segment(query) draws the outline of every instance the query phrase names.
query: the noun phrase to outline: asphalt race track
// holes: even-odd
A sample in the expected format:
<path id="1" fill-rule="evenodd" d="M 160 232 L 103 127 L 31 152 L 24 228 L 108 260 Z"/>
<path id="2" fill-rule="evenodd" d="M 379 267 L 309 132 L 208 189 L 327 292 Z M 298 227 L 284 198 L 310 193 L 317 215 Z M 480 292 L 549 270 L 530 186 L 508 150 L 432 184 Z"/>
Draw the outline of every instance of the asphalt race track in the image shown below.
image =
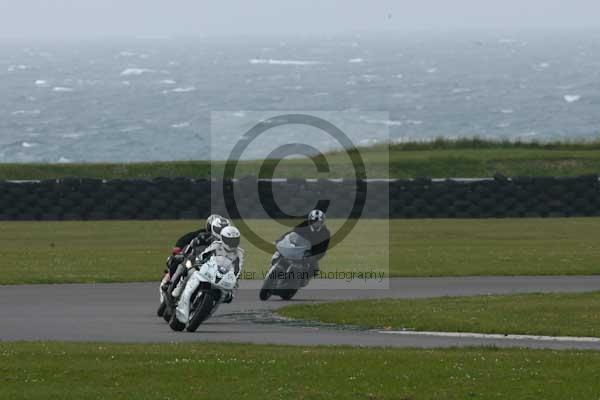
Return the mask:
<path id="1" fill-rule="evenodd" d="M 600 290 L 600 276 L 568 276 L 562 277 L 478 277 L 456 278 L 392 278 L 390 290 L 304 290 L 290 303 L 273 298 L 265 303 L 258 300 L 258 291 L 247 288 L 258 283 L 243 282 L 233 303 L 221 306 L 215 315 L 201 326 L 196 333 L 174 333 L 155 313 L 158 302 L 157 283 L 107 284 L 76 284 L 0 286 L 0 341 L 33 340 L 128 342 L 173 342 L 196 341 L 313 345 L 397 346 L 412 347 L 487 346 L 544 348 L 563 349 L 568 348 L 600 350 L 600 340 L 581 338 L 555 340 L 547 338 L 511 337 L 447 336 L 428 333 L 408 333 L 396 334 L 282 320 L 272 315 L 271 310 L 292 303 L 305 303 L 362 298 L 407 298 L 466 295 L 538 292 L 582 292 Z"/>

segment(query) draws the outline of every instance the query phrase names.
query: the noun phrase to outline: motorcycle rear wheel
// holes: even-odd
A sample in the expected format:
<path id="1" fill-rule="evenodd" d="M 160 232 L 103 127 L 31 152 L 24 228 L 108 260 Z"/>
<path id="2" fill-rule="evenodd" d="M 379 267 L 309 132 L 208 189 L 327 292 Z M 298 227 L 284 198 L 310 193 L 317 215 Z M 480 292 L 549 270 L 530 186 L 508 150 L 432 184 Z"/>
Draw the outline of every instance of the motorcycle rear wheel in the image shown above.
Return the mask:
<path id="1" fill-rule="evenodd" d="M 163 317 L 166 307 L 167 306 L 165 301 L 162 301 L 157 310 L 157 316 L 159 317 Z"/>

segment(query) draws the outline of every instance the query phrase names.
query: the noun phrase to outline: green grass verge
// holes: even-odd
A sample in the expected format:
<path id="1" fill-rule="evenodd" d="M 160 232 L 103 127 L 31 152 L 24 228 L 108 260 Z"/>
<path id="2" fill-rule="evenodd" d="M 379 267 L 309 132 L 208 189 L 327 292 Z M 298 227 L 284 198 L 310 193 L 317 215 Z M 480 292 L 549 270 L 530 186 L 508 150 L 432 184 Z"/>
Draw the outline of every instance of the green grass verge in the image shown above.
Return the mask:
<path id="1" fill-rule="evenodd" d="M 600 169 L 600 142 L 578 143 L 527 143 L 497 142 L 472 139 L 472 140 L 420 142 L 378 146 L 359 149 L 367 168 L 367 175 L 371 178 L 407 178 L 427 176 L 435 178 L 456 177 L 485 177 L 500 173 L 509 176 L 570 176 L 599 173 Z M 53 179 L 67 177 L 88 177 L 110 179 L 169 177 L 184 177 L 205 178 L 211 176 L 211 164 L 207 161 L 178 161 L 173 162 L 123 163 L 61 164 L 0 164 L 0 180 Z M 304 159 L 286 159 L 282 161 L 270 160 L 265 163 L 272 166 L 279 165 L 275 170 L 275 177 L 318 177 L 312 161 Z M 348 158 L 343 152 L 333 152 L 327 156 L 330 172 L 327 176 L 340 177 L 354 177 Z M 241 161 L 236 172 L 238 176 L 257 175 L 262 161 Z M 213 176 L 222 176 L 224 162 L 214 162 Z"/>
<path id="2" fill-rule="evenodd" d="M 295 347 L 230 344 L 164 344 L 159 345 L 34 343 L 0 343 L 0 399 L 208 399 L 406 399 L 561 399 L 596 399 L 600 390 L 600 382 L 597 378 L 600 365 L 600 353 L 590 352 L 527 350 L 523 349 L 503 350 L 490 348 L 434 350 L 349 348 L 345 347 Z"/>
<path id="3" fill-rule="evenodd" d="M 322 271 L 367 271 L 388 272 L 393 276 L 539 275 L 575 275 L 600 273 L 600 249 L 597 245 L 597 234 L 600 230 L 600 218 L 576 218 L 570 219 L 436 220 L 361 220 L 349 236 L 330 252 L 322 262 Z M 201 221 L 86 221 L 80 222 L 0 222 L 0 252 L 2 259 L 0 270 L 0 284 L 35 283 L 152 281 L 157 279 L 174 242 L 179 235 L 196 228 Z M 242 245 L 245 249 L 247 278 L 261 279 L 272 254 L 256 248 L 242 239 Z M 286 228 L 273 221 L 259 220 L 247 220 L 248 225 L 262 237 L 273 240 L 282 234 Z M 329 224 L 333 230 L 341 221 L 332 219 Z"/>
<path id="4" fill-rule="evenodd" d="M 465 332 L 562 336 L 577 336 L 600 337 L 600 292 L 580 294 L 532 294 L 493 296 L 449 297 L 426 299 L 395 299 L 350 301 L 311 305 L 292 305 L 276 311 L 282 315 L 291 318 L 313 320 L 330 323 L 354 325 L 369 328 L 396 329 L 406 329 L 422 331 Z"/>

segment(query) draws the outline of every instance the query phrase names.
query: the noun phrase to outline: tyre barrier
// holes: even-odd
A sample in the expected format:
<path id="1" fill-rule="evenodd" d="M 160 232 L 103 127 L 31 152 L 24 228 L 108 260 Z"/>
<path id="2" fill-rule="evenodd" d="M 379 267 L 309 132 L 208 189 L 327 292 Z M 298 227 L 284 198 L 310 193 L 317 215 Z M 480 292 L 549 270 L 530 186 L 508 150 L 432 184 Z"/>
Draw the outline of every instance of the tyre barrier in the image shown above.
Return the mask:
<path id="1" fill-rule="evenodd" d="M 370 218 L 504 218 L 600 216 L 600 183 L 596 175 L 564 178 L 544 177 L 521 177 L 507 178 L 498 176 L 493 179 L 435 180 L 424 178 L 408 180 L 371 180 L 366 182 L 366 192 L 357 192 L 356 182 L 349 180 L 316 180 L 294 179 L 265 181 L 250 177 L 224 183 L 233 189 L 239 214 L 245 218 L 287 218 L 300 216 L 322 200 L 329 200 L 328 217 L 347 218 L 354 204 L 355 196 L 365 201 L 362 216 Z M 195 219 L 204 218 L 212 212 L 228 215 L 223 196 L 224 181 L 198 180 L 182 178 L 158 178 L 151 180 L 109 180 L 66 178 L 67 179 L 26 182 L 0 181 L 0 220 L 68 220 Z"/>

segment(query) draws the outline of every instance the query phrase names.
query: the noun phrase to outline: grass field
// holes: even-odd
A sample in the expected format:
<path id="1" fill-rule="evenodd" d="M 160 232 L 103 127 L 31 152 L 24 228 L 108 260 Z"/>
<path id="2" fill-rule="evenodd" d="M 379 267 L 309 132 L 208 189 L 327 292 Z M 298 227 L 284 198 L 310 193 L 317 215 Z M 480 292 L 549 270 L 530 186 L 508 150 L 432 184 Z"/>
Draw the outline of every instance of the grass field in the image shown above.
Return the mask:
<path id="1" fill-rule="evenodd" d="M 451 297 L 409 300 L 399 299 L 352 301 L 310 305 L 293 305 L 277 311 L 282 315 L 291 318 L 360 326 L 367 328 L 393 329 L 397 330 L 406 329 L 422 331 L 492 333 L 501 334 L 527 334 L 531 335 L 600 337 L 600 292 L 580 294 L 534 294 L 493 296 Z"/>
<path id="2" fill-rule="evenodd" d="M 600 365 L 600 353 L 592 352 L 480 349 L 421 350 L 405 349 L 374 349 L 339 347 L 294 347 L 229 344 L 165 344 L 157 345 L 34 343 L 0 343 L 0 399 L 169 399 L 182 398 L 217 399 L 228 398 L 251 399 L 467 399 L 597 399 L 600 392 L 600 382 L 597 378 Z"/>
<path id="3" fill-rule="evenodd" d="M 496 142 L 475 139 L 471 140 L 447 141 L 443 140 L 419 143 L 408 143 L 359 149 L 367 168 L 368 178 L 405 178 L 429 176 L 434 178 L 457 177 L 485 177 L 500 173 L 509 176 L 569 176 L 598 173 L 600 169 L 600 142 L 582 143 L 522 143 Z M 89 177 L 110 179 L 121 178 L 186 177 L 203 178 L 211 176 L 211 164 L 207 161 L 180 161 L 176 162 L 70 164 L 0 164 L 0 180 L 52 179 L 66 177 Z M 284 159 L 275 170 L 275 177 L 317 177 L 312 161 L 304 159 Z M 349 165 L 346 154 L 333 152 L 327 155 L 332 177 L 352 177 L 353 172 Z M 238 176 L 257 175 L 262 161 L 242 161 L 238 167 Z M 222 161 L 212 164 L 214 176 L 219 176 L 223 167 Z M 274 165 L 279 161 L 271 160 L 266 163 Z"/>
<path id="4" fill-rule="evenodd" d="M 362 220 L 349 237 L 331 251 L 321 263 L 323 271 L 387 271 L 389 265 L 390 276 L 428 276 L 600 274 L 600 249 L 597 245 L 597 234 L 600 230 L 600 218 L 566 219 L 430 220 Z M 0 269 L 0 284 L 31 283 L 155 281 L 164 267 L 164 262 L 176 238 L 183 233 L 197 228 L 198 221 L 90 221 L 86 222 L 0 222 L 0 254 L 2 258 Z M 271 254 L 255 248 L 242 239 L 242 245 L 246 251 L 246 271 L 256 273 L 255 277 L 260 278 L 269 261 Z M 273 240 L 282 234 L 285 228 L 272 221 L 250 220 L 248 224 L 264 238 Z M 328 223 L 333 229 L 341 223 L 333 220 Z"/>

